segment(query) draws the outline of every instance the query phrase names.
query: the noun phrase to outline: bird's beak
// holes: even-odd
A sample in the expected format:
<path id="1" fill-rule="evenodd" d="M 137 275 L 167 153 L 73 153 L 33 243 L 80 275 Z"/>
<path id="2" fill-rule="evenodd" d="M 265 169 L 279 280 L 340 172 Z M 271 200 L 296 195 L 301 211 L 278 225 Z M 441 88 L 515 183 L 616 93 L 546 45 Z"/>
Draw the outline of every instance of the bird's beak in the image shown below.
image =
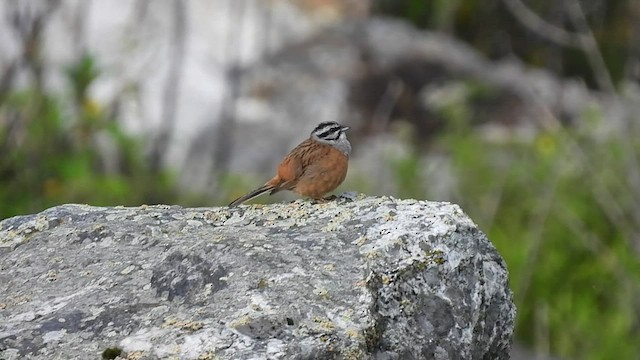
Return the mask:
<path id="1" fill-rule="evenodd" d="M 350 129 L 350 127 L 348 126 L 342 126 L 341 130 L 344 131 L 346 131 Z"/>

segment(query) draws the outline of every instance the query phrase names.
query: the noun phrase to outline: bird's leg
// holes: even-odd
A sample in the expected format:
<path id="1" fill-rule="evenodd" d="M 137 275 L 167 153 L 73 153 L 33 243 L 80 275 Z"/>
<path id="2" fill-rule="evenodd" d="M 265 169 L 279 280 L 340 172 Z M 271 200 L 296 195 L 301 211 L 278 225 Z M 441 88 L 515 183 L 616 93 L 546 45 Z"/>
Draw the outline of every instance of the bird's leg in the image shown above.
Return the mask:
<path id="1" fill-rule="evenodd" d="M 337 195 L 332 194 L 332 195 L 322 198 L 322 200 L 326 202 L 327 201 L 331 201 L 335 200 L 339 198 Z"/>

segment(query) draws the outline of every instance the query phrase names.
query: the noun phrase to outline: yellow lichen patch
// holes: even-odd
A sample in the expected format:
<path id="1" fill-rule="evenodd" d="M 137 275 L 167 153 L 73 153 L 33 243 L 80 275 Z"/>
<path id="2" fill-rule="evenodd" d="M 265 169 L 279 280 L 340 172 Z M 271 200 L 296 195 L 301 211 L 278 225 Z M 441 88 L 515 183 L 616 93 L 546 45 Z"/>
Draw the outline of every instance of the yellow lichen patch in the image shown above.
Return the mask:
<path id="1" fill-rule="evenodd" d="M 350 321 L 354 313 L 354 309 L 347 309 L 343 311 L 341 315 L 341 318 L 346 321 Z"/>
<path id="2" fill-rule="evenodd" d="M 203 215 L 206 222 L 210 224 L 222 223 L 230 218 L 230 214 L 229 211 L 225 210 L 221 210 L 217 211 L 205 211 Z"/>
<path id="3" fill-rule="evenodd" d="M 51 260 L 52 263 L 62 263 L 64 262 L 64 258 L 60 256 L 54 256 Z"/>
<path id="4" fill-rule="evenodd" d="M 325 342 L 327 342 L 331 339 L 330 336 L 326 335 L 321 335 L 320 337 L 320 341 Z"/>
<path id="5" fill-rule="evenodd" d="M 370 250 L 372 251 L 367 252 L 364 257 L 367 260 L 372 260 L 381 257 L 382 255 L 379 251 L 375 250 Z"/>
<path id="6" fill-rule="evenodd" d="M 333 221 L 329 221 L 327 225 L 322 228 L 321 229 L 322 232 L 332 232 L 338 230 L 339 230 L 342 225 L 342 224 Z"/>
<path id="7" fill-rule="evenodd" d="M 408 299 L 407 298 L 403 298 L 400 302 L 400 306 L 401 306 L 403 312 L 406 313 L 411 314 L 415 312 L 416 308 L 415 304 Z"/>
<path id="8" fill-rule="evenodd" d="M 220 359 L 220 357 L 214 353 L 209 351 L 199 355 L 198 360 L 216 360 Z"/>
<path id="9" fill-rule="evenodd" d="M 345 360 L 361 360 L 368 359 L 368 355 L 361 349 L 357 347 L 349 347 L 342 352 L 342 358 Z"/>
<path id="10" fill-rule="evenodd" d="M 222 235 L 218 234 L 215 234 L 210 238 L 212 242 L 217 243 L 221 242 L 226 238 Z"/>
<path id="11" fill-rule="evenodd" d="M 30 296 L 26 295 L 16 297 L 7 299 L 4 303 L 5 307 L 9 307 L 21 305 L 31 301 L 32 299 Z"/>
<path id="12" fill-rule="evenodd" d="M 392 280 L 388 275 L 382 275 L 381 278 L 383 284 L 386 285 L 390 284 Z"/>
<path id="13" fill-rule="evenodd" d="M 47 273 L 47 280 L 51 282 L 56 281 L 58 276 L 57 272 L 53 270 L 49 270 Z"/>
<path id="14" fill-rule="evenodd" d="M 178 328 L 186 331 L 193 332 L 199 330 L 203 327 L 202 323 L 198 321 L 184 320 L 179 320 L 173 317 L 170 317 L 164 320 L 166 321 L 160 326 L 163 328 Z"/>
<path id="15" fill-rule="evenodd" d="M 200 296 L 204 299 L 205 299 L 210 295 L 212 294 L 213 290 L 213 284 L 209 283 L 208 283 L 204 285 L 204 289 Z"/>
<path id="16" fill-rule="evenodd" d="M 316 287 L 315 289 L 314 287 L 313 293 L 326 300 L 330 298 L 329 292 L 326 288 L 322 287 Z"/>
<path id="17" fill-rule="evenodd" d="M 280 219 L 284 218 L 286 217 L 279 213 L 270 212 L 264 214 L 263 219 L 268 223 L 272 223 Z"/>
<path id="18" fill-rule="evenodd" d="M 356 329 L 352 328 L 345 330 L 345 332 L 346 336 L 352 339 L 362 339 L 364 338 L 361 332 Z"/>
<path id="19" fill-rule="evenodd" d="M 180 329 L 191 332 L 194 332 L 203 328 L 204 325 L 201 322 L 197 321 L 185 321 L 177 323 L 179 324 Z"/>
<path id="20" fill-rule="evenodd" d="M 48 217 L 39 215 L 40 216 L 37 216 L 34 227 L 36 231 L 43 231 L 48 229 L 49 227 L 49 223 L 47 218 Z"/>
<path id="21" fill-rule="evenodd" d="M 350 211 L 341 209 L 334 216 L 327 224 L 327 225 L 320 230 L 324 232 L 329 232 L 338 230 L 344 226 L 343 224 L 351 219 L 354 214 Z M 335 203 L 333 206 L 336 207 Z"/>
<path id="22" fill-rule="evenodd" d="M 249 315 L 245 315 L 233 321 L 229 324 L 230 327 L 236 329 L 240 327 L 245 326 L 251 323 L 252 321 L 251 317 L 247 316 Z"/>
<path id="23" fill-rule="evenodd" d="M 177 323 L 178 321 L 177 319 L 173 317 L 168 317 L 170 318 L 166 318 L 164 322 L 161 326 L 162 328 L 166 328 L 171 327 Z"/>
<path id="24" fill-rule="evenodd" d="M 337 267 L 333 264 L 326 264 L 322 266 L 325 271 L 334 271 L 336 268 Z"/>
<path id="25" fill-rule="evenodd" d="M 352 242 L 353 245 L 360 246 L 364 245 L 368 239 L 364 236 L 359 237 L 359 238 Z"/>
<path id="26" fill-rule="evenodd" d="M 319 316 L 312 317 L 312 321 L 317 324 L 318 324 L 321 329 L 326 332 L 334 332 L 336 328 L 335 324 L 329 319 L 327 318 L 323 318 Z"/>
<path id="27" fill-rule="evenodd" d="M 124 358 L 126 360 L 140 360 L 148 357 L 149 354 L 145 351 L 136 351 L 128 353 L 127 353 Z"/>
<path id="28" fill-rule="evenodd" d="M 5 232 L 0 233 L 0 243 L 9 242 L 7 241 L 12 240 L 18 237 L 18 232 L 14 230 L 10 230 Z"/>

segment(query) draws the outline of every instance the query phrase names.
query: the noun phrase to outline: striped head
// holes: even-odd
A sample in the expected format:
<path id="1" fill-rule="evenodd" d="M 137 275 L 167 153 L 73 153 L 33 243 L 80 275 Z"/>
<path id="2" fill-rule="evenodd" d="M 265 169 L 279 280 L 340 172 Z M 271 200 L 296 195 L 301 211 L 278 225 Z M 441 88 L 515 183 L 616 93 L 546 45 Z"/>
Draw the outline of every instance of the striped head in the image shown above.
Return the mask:
<path id="1" fill-rule="evenodd" d="M 346 137 L 346 132 L 350 128 L 347 126 L 343 126 L 336 122 L 321 122 L 310 134 L 311 139 L 328 144 L 335 147 L 347 156 L 349 156 L 351 151 L 351 146 Z"/>

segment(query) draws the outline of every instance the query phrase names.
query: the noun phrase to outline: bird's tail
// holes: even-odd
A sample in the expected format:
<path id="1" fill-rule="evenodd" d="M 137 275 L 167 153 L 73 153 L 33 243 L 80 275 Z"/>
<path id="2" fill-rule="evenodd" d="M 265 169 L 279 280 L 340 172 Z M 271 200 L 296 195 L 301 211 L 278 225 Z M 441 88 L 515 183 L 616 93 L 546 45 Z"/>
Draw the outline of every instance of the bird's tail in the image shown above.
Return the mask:
<path id="1" fill-rule="evenodd" d="M 269 184 L 266 184 L 261 187 L 254 190 L 238 198 L 229 204 L 229 207 L 234 207 L 247 201 L 254 198 L 259 196 L 267 192 L 272 191 L 274 190 L 274 186 Z"/>

